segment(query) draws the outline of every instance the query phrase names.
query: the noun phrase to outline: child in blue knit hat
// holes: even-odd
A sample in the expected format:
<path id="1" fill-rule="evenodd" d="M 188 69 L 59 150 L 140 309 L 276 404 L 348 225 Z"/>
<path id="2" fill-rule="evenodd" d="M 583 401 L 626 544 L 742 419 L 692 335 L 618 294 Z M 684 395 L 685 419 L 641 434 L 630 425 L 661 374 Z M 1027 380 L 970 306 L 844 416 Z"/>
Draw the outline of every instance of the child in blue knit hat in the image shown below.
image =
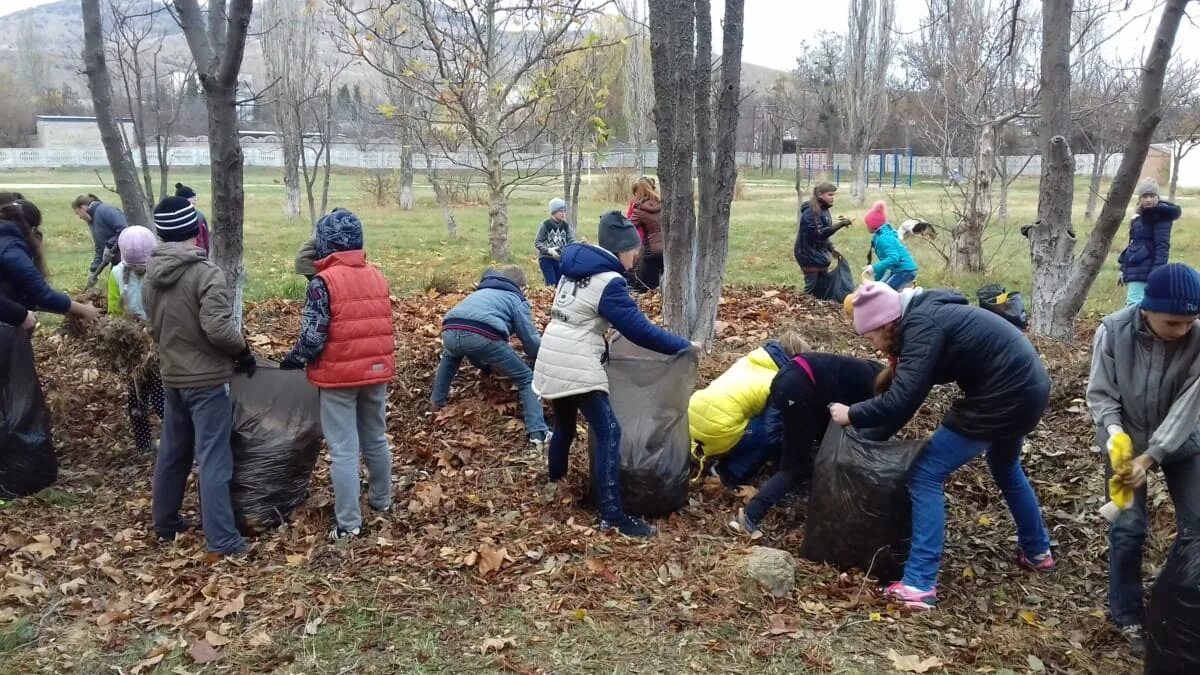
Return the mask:
<path id="1" fill-rule="evenodd" d="M 1142 557 L 1147 522 L 1145 476 L 1160 465 L 1175 509 L 1178 532 L 1200 531 L 1200 394 L 1200 373 L 1193 367 L 1200 359 L 1200 273 L 1185 264 L 1171 263 L 1157 268 L 1148 275 L 1142 301 L 1104 318 L 1096 334 L 1086 400 L 1098 429 L 1100 445 L 1111 450 L 1115 443 L 1132 441 L 1135 456 L 1128 470 L 1119 473 L 1119 480 L 1135 492 L 1132 503 L 1116 515 L 1109 533 L 1109 601 L 1111 617 L 1132 644 L 1134 652 L 1143 652 L 1142 627 L 1144 623 Z M 1113 475 L 1113 467 L 1106 466 L 1108 477 Z"/>
<path id="2" fill-rule="evenodd" d="M 549 203 L 550 217 L 543 222 L 538 231 L 534 243 L 539 255 L 539 266 L 542 272 L 546 286 L 556 286 L 561 276 L 561 260 L 563 248 L 576 241 L 574 227 L 567 219 L 567 206 L 562 198 L 553 198 Z"/>

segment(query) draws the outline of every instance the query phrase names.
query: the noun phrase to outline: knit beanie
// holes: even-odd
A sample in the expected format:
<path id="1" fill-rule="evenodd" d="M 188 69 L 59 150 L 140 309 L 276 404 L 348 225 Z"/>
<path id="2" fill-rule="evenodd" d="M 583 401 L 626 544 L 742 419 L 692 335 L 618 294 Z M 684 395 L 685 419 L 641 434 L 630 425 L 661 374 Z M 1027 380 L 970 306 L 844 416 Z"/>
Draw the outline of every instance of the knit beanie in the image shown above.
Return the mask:
<path id="1" fill-rule="evenodd" d="M 1150 274 L 1146 283 L 1145 294 L 1140 304 L 1142 310 L 1178 316 L 1200 316 L 1200 273 L 1183 263 L 1171 263 L 1156 269 Z"/>
<path id="2" fill-rule="evenodd" d="M 334 209 L 319 220 L 316 227 L 316 236 L 315 241 L 318 260 L 337 252 L 363 249 L 363 231 L 360 219 L 352 212 L 344 208 L 339 207 Z"/>
<path id="3" fill-rule="evenodd" d="M 866 213 L 863 217 L 864 222 L 871 233 L 878 231 L 888 220 L 886 209 L 886 205 L 884 201 L 876 201 Z"/>
<path id="4" fill-rule="evenodd" d="M 615 255 L 641 247 L 641 240 L 634 225 L 620 212 L 615 210 L 606 213 L 601 216 L 598 233 L 599 246 Z"/>
<path id="5" fill-rule="evenodd" d="M 197 194 L 192 188 L 182 184 L 183 183 L 175 183 L 175 196 L 181 197 L 187 199 L 195 198 Z"/>
<path id="6" fill-rule="evenodd" d="M 182 242 L 197 236 L 199 232 L 199 223 L 197 213 L 193 205 L 185 198 L 177 196 L 170 196 L 165 198 L 155 207 L 153 215 L 158 235 L 164 242 Z"/>
<path id="7" fill-rule="evenodd" d="M 147 228 L 139 226 L 128 226 L 120 232 L 118 239 L 118 246 L 122 261 L 128 265 L 144 265 L 148 263 L 153 249 L 157 243 L 156 235 Z"/>
<path id="8" fill-rule="evenodd" d="M 856 332 L 862 335 L 882 327 L 902 317 L 902 305 L 899 293 L 886 284 L 878 281 L 861 285 L 856 292 L 853 300 L 854 312 L 853 322 Z"/>
<path id="9" fill-rule="evenodd" d="M 550 200 L 549 205 L 549 212 L 552 216 L 557 212 L 566 210 L 566 202 L 562 199 L 557 197 Z"/>
<path id="10" fill-rule="evenodd" d="M 1137 185 L 1136 192 L 1136 196 L 1140 198 L 1147 195 L 1159 195 L 1159 186 L 1155 178 L 1151 177 L 1143 177 Z"/>

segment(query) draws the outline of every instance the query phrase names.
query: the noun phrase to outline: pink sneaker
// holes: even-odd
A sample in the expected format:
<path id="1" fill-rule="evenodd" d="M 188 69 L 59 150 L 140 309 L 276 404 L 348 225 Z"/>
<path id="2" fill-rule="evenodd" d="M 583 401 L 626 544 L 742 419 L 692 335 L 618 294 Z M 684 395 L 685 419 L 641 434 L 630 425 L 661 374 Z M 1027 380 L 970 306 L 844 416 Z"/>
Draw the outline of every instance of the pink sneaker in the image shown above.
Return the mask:
<path id="1" fill-rule="evenodd" d="M 1056 567 L 1056 562 L 1051 552 L 1047 551 L 1031 558 L 1026 556 L 1023 551 L 1019 551 L 1018 560 L 1018 564 L 1025 569 L 1042 574 L 1051 573 Z"/>
<path id="2" fill-rule="evenodd" d="M 905 585 L 900 581 L 890 584 L 885 591 L 885 597 L 899 600 L 906 608 L 917 610 L 930 610 L 936 607 L 936 588 L 928 591 L 924 591 Z"/>

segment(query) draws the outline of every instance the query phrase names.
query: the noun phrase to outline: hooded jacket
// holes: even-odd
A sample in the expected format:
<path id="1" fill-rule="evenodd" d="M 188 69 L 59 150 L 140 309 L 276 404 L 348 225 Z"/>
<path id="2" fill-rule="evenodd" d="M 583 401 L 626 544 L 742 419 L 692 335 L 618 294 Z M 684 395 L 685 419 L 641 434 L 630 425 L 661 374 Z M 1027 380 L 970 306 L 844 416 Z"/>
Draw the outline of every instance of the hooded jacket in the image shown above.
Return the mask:
<path id="1" fill-rule="evenodd" d="M 705 456 L 719 456 L 727 453 L 740 441 L 751 419 L 763 414 L 768 415 L 767 442 L 777 441 L 780 432 L 777 409 L 767 407 L 772 381 L 789 360 L 781 345 L 776 341 L 772 340 L 735 361 L 733 365 L 704 388 L 691 394 L 688 409 L 688 419 L 692 442 L 702 444 Z"/>
<path id="2" fill-rule="evenodd" d="M 1200 322 L 1195 322 L 1187 336 L 1173 342 L 1166 342 L 1156 337 L 1145 325 L 1140 308 L 1131 306 L 1104 318 L 1095 335 L 1093 355 L 1086 396 L 1089 408 L 1106 443 L 1108 426 L 1118 424 L 1132 437 L 1136 454 L 1147 453 L 1160 465 L 1200 453 L 1200 340 Z"/>
<path id="3" fill-rule="evenodd" d="M 142 297 L 150 329 L 158 344 L 161 375 L 164 385 L 177 388 L 201 388 L 230 383 L 233 373 L 234 357 L 246 350 L 247 345 L 235 324 L 232 298 L 224 273 L 208 259 L 204 250 L 191 244 L 172 242 L 159 244 L 153 251 L 142 287 Z"/>
<path id="4" fill-rule="evenodd" d="M 1157 205 L 1143 211 L 1132 219 L 1130 227 L 1130 242 L 1118 258 L 1122 276 L 1125 282 L 1145 282 L 1153 270 L 1168 263 L 1170 254 L 1170 239 L 1173 222 L 1181 216 L 1180 206 L 1161 200 Z"/>
<path id="5" fill-rule="evenodd" d="M 118 250 L 117 241 L 120 233 L 127 225 L 125 216 L 120 210 L 108 204 L 98 201 L 94 201 L 86 208 L 91 219 L 88 225 L 93 238 L 94 248 L 94 257 L 88 272 L 93 272 L 100 268 L 103 263 L 103 253 L 107 248 L 114 252 L 114 261 L 120 258 L 115 254 Z"/>
<path id="6" fill-rule="evenodd" d="M 794 258 L 802 268 L 825 270 L 831 265 L 833 248 L 829 238 L 838 230 L 833 225 L 828 206 L 822 205 L 818 213 L 811 209 L 811 199 L 801 204 L 798 232 L 794 247 Z"/>
<path id="7" fill-rule="evenodd" d="M 38 269 L 19 226 L 15 223 L 0 219 L 0 293 L 29 310 L 43 310 L 64 314 L 70 309 L 71 299 L 64 293 L 58 292 L 51 287 Z"/>
<path id="8" fill-rule="evenodd" d="M 919 410 L 934 385 L 956 383 L 964 396 L 955 402 L 943 421 L 943 425 L 967 437 L 984 440 L 1006 440 L 1026 436 L 1036 427 L 1048 403 L 1051 381 L 1034 347 L 1020 331 L 998 315 L 970 305 L 964 296 L 947 290 L 911 293 L 902 313 L 899 338 L 900 350 L 894 380 L 886 393 L 850 407 L 850 421 L 856 428 L 883 428 L 898 431 Z"/>
<path id="9" fill-rule="evenodd" d="M 889 223 L 885 223 L 872 236 L 872 249 L 878 260 L 873 264 L 874 279 L 882 281 L 888 274 L 900 272 L 910 272 L 914 274 L 918 271 L 918 267 L 907 248 L 896 232 Z"/>
<path id="10" fill-rule="evenodd" d="M 540 345 L 541 338 L 533 322 L 531 306 L 519 287 L 506 277 L 493 270 L 488 270 L 483 276 L 476 290 L 461 301 L 446 314 L 442 326 L 443 330 L 464 330 L 480 334 L 491 339 L 506 340 L 514 334 L 521 340 L 526 354 L 536 359 Z"/>
<path id="11" fill-rule="evenodd" d="M 593 245 L 578 243 L 567 246 L 562 255 L 562 279 L 558 285 L 549 323 L 543 335 L 534 370 L 533 391 L 543 398 L 554 399 L 597 391 L 608 392 L 608 381 L 604 366 L 607 350 L 606 332 L 611 326 L 638 346 L 665 354 L 673 354 L 691 347 L 690 342 L 655 326 L 644 316 L 630 295 L 623 275 L 624 269 L 617 257 L 608 251 Z"/>
<path id="12" fill-rule="evenodd" d="M 553 218 L 547 218 L 540 226 L 535 237 L 535 247 L 539 254 L 539 258 L 551 258 L 549 251 L 553 248 L 558 248 L 561 256 L 562 249 L 576 240 L 574 226 L 566 220 L 558 221 Z"/>
<path id="13" fill-rule="evenodd" d="M 644 234 L 645 244 L 651 254 L 658 254 L 664 252 L 664 242 L 661 224 L 661 213 L 662 207 L 661 202 L 650 198 L 645 198 L 632 205 L 630 221 Z"/>

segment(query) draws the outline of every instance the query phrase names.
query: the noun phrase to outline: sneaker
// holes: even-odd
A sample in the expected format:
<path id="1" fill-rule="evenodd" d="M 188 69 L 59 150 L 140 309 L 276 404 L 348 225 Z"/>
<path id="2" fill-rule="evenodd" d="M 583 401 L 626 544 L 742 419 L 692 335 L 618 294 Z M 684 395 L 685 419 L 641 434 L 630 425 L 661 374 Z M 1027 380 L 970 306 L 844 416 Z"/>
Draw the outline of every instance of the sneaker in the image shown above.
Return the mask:
<path id="1" fill-rule="evenodd" d="M 423 416 L 426 418 L 431 418 L 437 415 L 440 411 L 444 409 L 444 406 L 440 405 L 430 402 L 427 406 Z"/>
<path id="2" fill-rule="evenodd" d="M 755 538 L 763 535 L 757 523 L 747 517 L 744 509 L 739 509 L 734 519 L 728 523 L 728 527 L 735 532 Z"/>
<path id="3" fill-rule="evenodd" d="M 549 445 L 553 434 L 549 431 L 529 434 L 528 439 L 535 450 L 540 453 L 545 452 Z"/>
<path id="4" fill-rule="evenodd" d="M 899 601 L 907 608 L 917 610 L 930 610 L 936 608 L 936 588 L 928 591 L 924 591 L 905 585 L 901 582 L 894 582 L 885 589 L 885 596 Z"/>
<path id="5" fill-rule="evenodd" d="M 1124 626 L 1120 629 L 1122 634 L 1129 643 L 1131 652 L 1135 656 L 1141 657 L 1145 655 L 1146 650 L 1142 626 L 1139 624 L 1131 624 L 1133 625 Z"/>
<path id="6" fill-rule="evenodd" d="M 1056 568 L 1056 562 L 1051 552 L 1047 551 L 1038 555 L 1031 557 L 1026 556 L 1024 552 L 1020 551 L 1018 557 L 1018 563 L 1021 567 L 1034 572 L 1043 574 L 1051 572 Z"/>
<path id="7" fill-rule="evenodd" d="M 355 537 L 361 535 L 361 527 L 352 528 L 347 530 L 335 525 L 331 530 L 329 534 L 330 538 L 335 541 L 343 540 L 351 537 Z"/>
<path id="8" fill-rule="evenodd" d="M 657 531 L 655 527 L 635 517 L 627 515 L 623 515 L 613 520 L 601 519 L 599 529 L 602 532 L 616 531 L 625 537 L 646 538 L 656 535 Z"/>

